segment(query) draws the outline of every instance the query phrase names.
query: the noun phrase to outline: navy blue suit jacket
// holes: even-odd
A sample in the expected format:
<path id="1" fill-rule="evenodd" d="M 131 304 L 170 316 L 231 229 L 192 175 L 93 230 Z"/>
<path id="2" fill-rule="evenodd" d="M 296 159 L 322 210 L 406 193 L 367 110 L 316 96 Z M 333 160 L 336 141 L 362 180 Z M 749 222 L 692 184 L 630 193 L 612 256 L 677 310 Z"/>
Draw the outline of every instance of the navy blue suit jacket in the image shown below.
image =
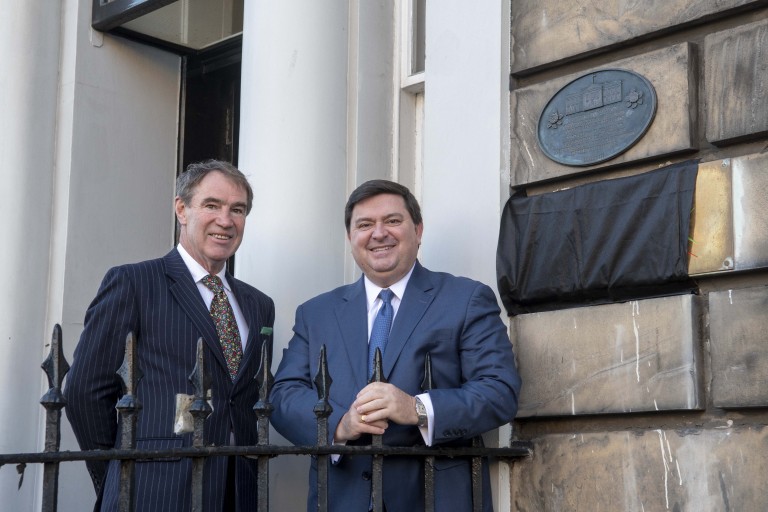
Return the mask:
<path id="1" fill-rule="evenodd" d="M 176 394 L 195 394 L 188 377 L 193 372 L 198 337 L 204 338 L 212 391 L 213 411 L 205 423 L 206 444 L 228 445 L 232 431 L 237 445 L 256 445 L 256 418 L 252 408 L 258 398 L 254 377 L 259 367 L 262 339 L 261 328 L 274 326 L 274 305 L 270 298 L 254 288 L 228 275 L 228 280 L 249 327 L 249 335 L 237 379 L 233 382 L 228 373 L 214 323 L 187 268 L 177 250 L 173 250 L 162 258 L 113 268 L 108 271 L 86 314 L 84 327 L 66 383 L 67 415 L 82 449 L 109 449 L 120 445 L 115 403 L 122 394 L 121 382 L 116 374 L 123 361 L 126 336 L 130 330 L 137 336 L 138 365 L 143 375 L 135 391 L 143 407 L 139 412 L 136 436 L 138 449 L 155 449 L 191 446 L 191 434 L 175 435 L 174 428 Z M 136 511 L 187 512 L 190 508 L 190 459 L 136 463 Z M 103 510 L 117 510 L 119 462 L 88 464 Z M 222 511 L 226 478 L 226 457 L 210 458 L 205 467 L 205 511 Z M 238 457 L 236 474 L 238 510 L 256 510 L 256 467 L 254 462 Z"/>
<path id="2" fill-rule="evenodd" d="M 434 443 L 468 445 L 472 437 L 510 422 L 516 414 L 520 382 L 511 345 L 494 295 L 490 288 L 476 281 L 427 270 L 417 262 L 401 301 L 383 357 L 383 369 L 386 380 L 412 396 L 420 393 L 426 353 L 431 354 L 434 389 L 429 392 L 434 408 Z M 297 309 L 293 337 L 284 353 L 275 377 L 272 398 L 275 408 L 271 421 L 279 432 L 296 445 L 311 445 L 316 443 L 316 418 L 312 410 L 318 397 L 313 381 L 318 368 L 320 348 L 324 343 L 331 378 L 330 399 L 333 411 L 329 419 L 330 436 L 358 393 L 367 383 L 367 317 L 365 288 L 362 277 L 357 283 L 341 287 L 312 299 Z M 370 499 L 371 456 L 345 456 L 331 467 L 329 479 L 329 506 L 332 511 L 368 510 Z M 386 509 L 395 511 L 421 510 L 424 502 L 422 461 L 415 458 L 385 457 L 383 498 Z M 436 464 L 436 510 L 471 510 L 470 461 L 465 459 L 437 459 Z M 418 427 L 391 423 L 383 437 L 384 445 L 409 446 L 424 444 Z M 313 459 L 310 470 L 308 510 L 316 510 L 316 463 Z M 487 466 L 484 471 L 486 510 L 492 510 Z M 368 435 L 357 442 L 371 442 Z"/>

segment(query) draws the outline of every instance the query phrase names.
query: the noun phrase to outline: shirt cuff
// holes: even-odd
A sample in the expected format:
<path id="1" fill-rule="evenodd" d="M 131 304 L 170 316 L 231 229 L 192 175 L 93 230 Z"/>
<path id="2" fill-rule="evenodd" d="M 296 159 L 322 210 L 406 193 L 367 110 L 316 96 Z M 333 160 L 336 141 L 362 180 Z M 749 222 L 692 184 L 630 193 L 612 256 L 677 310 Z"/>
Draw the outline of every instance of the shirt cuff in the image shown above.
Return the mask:
<path id="1" fill-rule="evenodd" d="M 338 463 L 341 458 L 341 454 L 331 454 L 330 457 L 331 463 L 335 465 L 336 464 Z M 347 442 L 338 442 L 334 440 L 332 445 L 336 445 L 345 446 Z"/>

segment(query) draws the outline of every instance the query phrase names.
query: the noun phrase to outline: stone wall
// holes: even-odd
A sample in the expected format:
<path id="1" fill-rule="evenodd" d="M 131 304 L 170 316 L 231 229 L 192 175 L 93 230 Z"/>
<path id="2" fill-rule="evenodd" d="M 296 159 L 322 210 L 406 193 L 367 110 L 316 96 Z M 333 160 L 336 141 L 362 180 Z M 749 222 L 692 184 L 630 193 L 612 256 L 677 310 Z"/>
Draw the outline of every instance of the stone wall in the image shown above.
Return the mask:
<path id="1" fill-rule="evenodd" d="M 692 224 L 689 269 L 700 289 L 697 295 L 674 296 L 513 316 L 510 329 L 524 383 L 513 438 L 534 441 L 534 456 L 512 464 L 510 509 L 521 511 L 768 511 L 768 489 L 764 484 L 768 451 L 768 314 L 768 46 L 768 2 L 739 0 L 675 0 L 578 2 L 515 0 L 511 1 L 511 131 L 510 180 L 513 188 L 533 195 L 590 182 L 637 174 L 691 158 L 700 160 Z M 564 86 L 582 75 L 616 67 L 640 74 L 652 83 L 657 96 L 657 112 L 649 129 L 638 142 L 613 159 L 593 165 L 567 166 L 549 159 L 538 143 L 537 125 L 544 106 Z"/>

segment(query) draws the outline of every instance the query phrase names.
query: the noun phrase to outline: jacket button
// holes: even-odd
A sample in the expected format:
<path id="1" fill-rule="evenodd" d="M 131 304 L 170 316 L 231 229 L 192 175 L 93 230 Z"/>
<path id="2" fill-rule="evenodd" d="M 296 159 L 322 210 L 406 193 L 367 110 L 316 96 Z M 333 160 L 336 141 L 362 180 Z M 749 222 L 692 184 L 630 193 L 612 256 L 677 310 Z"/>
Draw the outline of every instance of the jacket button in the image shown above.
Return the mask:
<path id="1" fill-rule="evenodd" d="M 229 403 L 231 406 L 235 406 L 235 402 L 232 398 L 231 400 L 230 398 Z"/>
<path id="2" fill-rule="evenodd" d="M 372 477 L 371 473 L 367 471 L 362 472 L 362 476 L 363 480 L 368 481 L 370 481 Z"/>

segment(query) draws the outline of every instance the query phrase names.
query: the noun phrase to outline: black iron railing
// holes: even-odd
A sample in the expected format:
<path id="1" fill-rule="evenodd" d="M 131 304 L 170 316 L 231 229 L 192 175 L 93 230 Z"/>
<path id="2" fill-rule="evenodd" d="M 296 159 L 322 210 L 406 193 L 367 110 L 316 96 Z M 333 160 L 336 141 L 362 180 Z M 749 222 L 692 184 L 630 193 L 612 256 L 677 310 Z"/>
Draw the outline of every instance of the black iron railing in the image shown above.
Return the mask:
<path id="1" fill-rule="evenodd" d="M 217 456 L 241 456 L 258 459 L 257 491 L 258 495 L 257 512 L 269 512 L 269 460 L 273 457 L 287 455 L 317 456 L 318 466 L 318 511 L 323 512 L 328 508 L 328 467 L 331 455 L 365 454 L 373 456 L 372 487 L 372 505 L 375 512 L 382 511 L 383 458 L 387 456 L 402 455 L 424 458 L 425 511 L 434 511 L 434 462 L 436 457 L 466 457 L 472 460 L 472 491 L 473 511 L 482 510 L 483 501 L 491 498 L 482 495 L 482 457 L 491 457 L 502 460 L 530 456 L 533 446 L 527 442 L 514 441 L 509 447 L 486 448 L 477 437 L 470 447 L 428 447 L 424 446 L 398 447 L 382 445 L 381 436 L 374 436 L 370 446 L 328 445 L 328 418 L 333 410 L 328 400 L 332 380 L 327 367 L 325 347 L 321 349 L 319 369 L 314 379 L 318 395 L 314 411 L 317 417 L 317 444 L 313 446 L 285 446 L 269 444 L 269 420 L 273 407 L 269 400 L 269 393 L 273 382 L 270 357 L 271 351 L 265 338 L 261 348 L 262 363 L 254 382 L 259 387 L 258 400 L 253 408 L 257 421 L 257 444 L 252 446 L 204 446 L 204 423 L 211 410 L 207 400 L 209 385 L 202 339 L 198 340 L 196 366 L 190 378 L 196 392 L 189 410 L 194 420 L 193 445 L 189 447 L 154 450 L 135 449 L 135 427 L 142 406 L 134 393 L 141 374 L 137 364 L 135 336 L 131 333 L 127 335 L 124 361 L 118 373 L 123 382 L 124 394 L 116 405 L 120 418 L 122 435 L 119 449 L 80 451 L 60 451 L 61 410 L 67 405 L 61 391 L 63 379 L 69 368 L 63 353 L 61 327 L 56 325 L 53 331 L 50 353 L 42 366 L 49 380 L 49 389 L 40 401 L 46 410 L 45 445 L 43 453 L 0 454 L 0 466 L 15 465 L 20 476 L 20 488 L 27 464 L 44 464 L 41 512 L 57 512 L 59 465 L 63 462 L 120 460 L 121 464 L 119 510 L 129 512 L 134 510 L 133 497 L 134 465 L 136 460 L 159 459 L 173 457 L 187 457 L 192 459 L 192 512 L 203 512 L 203 471 L 207 458 Z M 422 390 L 432 389 L 431 360 L 427 354 Z M 377 349 L 373 381 L 383 381 L 381 369 L 381 355 Z"/>

